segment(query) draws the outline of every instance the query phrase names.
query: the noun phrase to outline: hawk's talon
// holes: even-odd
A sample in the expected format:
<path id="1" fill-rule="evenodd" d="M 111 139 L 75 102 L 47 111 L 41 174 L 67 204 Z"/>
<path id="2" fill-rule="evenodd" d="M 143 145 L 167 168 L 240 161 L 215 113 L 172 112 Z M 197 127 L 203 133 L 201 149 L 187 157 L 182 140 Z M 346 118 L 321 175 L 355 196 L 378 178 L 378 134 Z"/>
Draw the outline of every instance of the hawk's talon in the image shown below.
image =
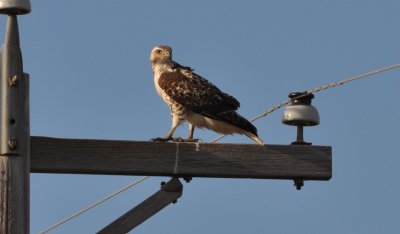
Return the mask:
<path id="1" fill-rule="evenodd" d="M 199 139 L 189 138 L 188 138 L 183 141 L 187 142 L 199 142 Z"/>
<path id="2" fill-rule="evenodd" d="M 184 139 L 180 137 L 175 137 L 177 138 L 172 138 L 172 141 L 175 142 L 198 142 L 199 140 L 200 139 L 196 139 L 190 138 Z"/>
<path id="3" fill-rule="evenodd" d="M 199 140 L 200 139 L 196 139 L 190 138 L 184 139 L 180 137 L 172 138 L 174 137 L 165 138 L 167 137 L 158 137 L 150 139 L 151 142 L 165 142 L 169 141 L 178 142 L 198 142 Z"/>
<path id="4" fill-rule="evenodd" d="M 185 142 L 185 140 L 184 139 L 180 137 L 175 137 L 177 138 L 172 138 L 172 141 L 175 142 Z"/>
<path id="5" fill-rule="evenodd" d="M 166 142 L 172 140 L 172 137 L 167 138 L 163 137 L 158 137 L 150 139 L 151 142 Z"/>

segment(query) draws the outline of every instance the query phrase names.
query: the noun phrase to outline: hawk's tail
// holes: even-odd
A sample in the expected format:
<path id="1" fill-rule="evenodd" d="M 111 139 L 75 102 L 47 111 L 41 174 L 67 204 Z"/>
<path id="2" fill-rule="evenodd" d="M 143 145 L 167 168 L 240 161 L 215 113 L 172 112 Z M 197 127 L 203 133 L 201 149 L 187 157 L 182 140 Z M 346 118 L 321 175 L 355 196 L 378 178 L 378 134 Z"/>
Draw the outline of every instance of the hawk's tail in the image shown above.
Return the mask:
<path id="1" fill-rule="evenodd" d="M 264 142 L 256 135 L 255 135 L 252 133 L 246 131 L 245 133 L 244 131 L 244 134 L 256 142 L 260 145 L 264 145 Z"/>
<path id="2" fill-rule="evenodd" d="M 231 112 L 225 116 L 228 121 L 235 126 L 239 128 L 244 131 L 242 133 L 250 138 L 256 142 L 261 145 L 264 145 L 264 143 L 258 136 L 257 132 L 257 128 L 250 122 L 245 118 L 236 112 Z"/>

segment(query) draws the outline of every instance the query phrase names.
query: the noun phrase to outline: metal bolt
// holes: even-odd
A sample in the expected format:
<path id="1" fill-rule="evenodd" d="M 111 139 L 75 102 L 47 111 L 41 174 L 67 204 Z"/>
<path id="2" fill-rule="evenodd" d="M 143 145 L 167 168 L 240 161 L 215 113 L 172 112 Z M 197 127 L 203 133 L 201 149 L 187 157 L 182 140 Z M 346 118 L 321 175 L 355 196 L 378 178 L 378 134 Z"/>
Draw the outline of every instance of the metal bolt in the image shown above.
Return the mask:
<path id="1" fill-rule="evenodd" d="M 9 138 L 8 145 L 9 145 L 9 149 L 13 151 L 17 148 L 17 139 L 15 138 L 11 138 L 10 140 Z"/>
<path id="2" fill-rule="evenodd" d="M 294 179 L 294 186 L 295 186 L 297 190 L 301 190 L 301 189 L 304 185 L 304 181 L 301 179 Z"/>
<path id="3" fill-rule="evenodd" d="M 16 75 L 12 76 L 11 78 L 11 75 L 8 79 L 9 83 L 9 86 L 15 86 L 17 84 L 18 76 Z"/>
<path id="4" fill-rule="evenodd" d="M 186 176 L 182 178 L 187 182 L 185 183 L 189 183 L 192 179 L 192 177 L 190 176 Z"/>

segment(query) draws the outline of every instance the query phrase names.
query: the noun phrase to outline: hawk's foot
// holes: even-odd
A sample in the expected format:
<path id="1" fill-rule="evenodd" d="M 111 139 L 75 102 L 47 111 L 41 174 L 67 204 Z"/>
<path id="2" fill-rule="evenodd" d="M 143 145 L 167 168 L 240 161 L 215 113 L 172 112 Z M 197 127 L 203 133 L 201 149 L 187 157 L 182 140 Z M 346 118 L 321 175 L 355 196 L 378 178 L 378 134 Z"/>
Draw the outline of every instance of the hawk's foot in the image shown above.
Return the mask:
<path id="1" fill-rule="evenodd" d="M 172 138 L 172 141 L 175 142 L 185 142 L 185 140 L 184 139 L 180 137 L 175 137 L 177 138 Z"/>
<path id="2" fill-rule="evenodd" d="M 158 138 L 154 138 L 150 139 L 150 141 L 155 142 L 165 142 L 169 141 L 178 142 L 199 142 L 199 139 L 195 139 L 191 138 L 184 139 L 180 137 L 172 137 L 168 138 L 162 137 L 156 137 Z"/>
<path id="3" fill-rule="evenodd" d="M 184 139 L 180 137 L 176 137 L 178 138 L 172 138 L 172 141 L 177 142 L 198 142 L 199 140 L 200 139 L 196 139 L 190 138 Z"/>
<path id="4" fill-rule="evenodd" d="M 158 137 L 150 139 L 150 141 L 155 142 L 166 142 L 174 139 L 171 137 L 168 138 L 164 137 Z"/>
<path id="5" fill-rule="evenodd" d="M 188 138 L 183 141 L 187 142 L 199 142 L 199 139 L 189 138 Z"/>

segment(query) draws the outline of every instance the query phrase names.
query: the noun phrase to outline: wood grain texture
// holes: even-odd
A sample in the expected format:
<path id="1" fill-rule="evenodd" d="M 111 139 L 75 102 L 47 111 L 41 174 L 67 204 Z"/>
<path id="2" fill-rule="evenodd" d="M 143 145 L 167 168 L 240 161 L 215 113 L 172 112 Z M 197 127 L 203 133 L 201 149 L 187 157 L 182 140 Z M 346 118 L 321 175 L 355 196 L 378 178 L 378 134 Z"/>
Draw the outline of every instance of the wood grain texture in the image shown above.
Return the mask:
<path id="1" fill-rule="evenodd" d="M 42 173 L 64 173 L 130 175 L 211 177 L 226 178 L 252 178 L 275 179 L 286 179 L 301 178 L 307 180 L 329 180 L 332 174 L 331 146 L 271 145 L 262 146 L 253 144 L 215 144 L 201 143 L 198 148 L 195 143 L 168 143 L 133 141 L 103 140 L 75 139 L 62 139 L 43 137 L 31 137 L 31 172 Z"/>
<path id="2" fill-rule="evenodd" d="M 160 190 L 144 201 L 134 208 L 132 209 L 98 232 L 98 234 L 123 234 L 127 233 L 164 208 L 173 202 L 175 202 L 182 194 L 183 187 L 181 183 L 178 178 L 172 178 L 168 183 L 164 184 Z"/>

